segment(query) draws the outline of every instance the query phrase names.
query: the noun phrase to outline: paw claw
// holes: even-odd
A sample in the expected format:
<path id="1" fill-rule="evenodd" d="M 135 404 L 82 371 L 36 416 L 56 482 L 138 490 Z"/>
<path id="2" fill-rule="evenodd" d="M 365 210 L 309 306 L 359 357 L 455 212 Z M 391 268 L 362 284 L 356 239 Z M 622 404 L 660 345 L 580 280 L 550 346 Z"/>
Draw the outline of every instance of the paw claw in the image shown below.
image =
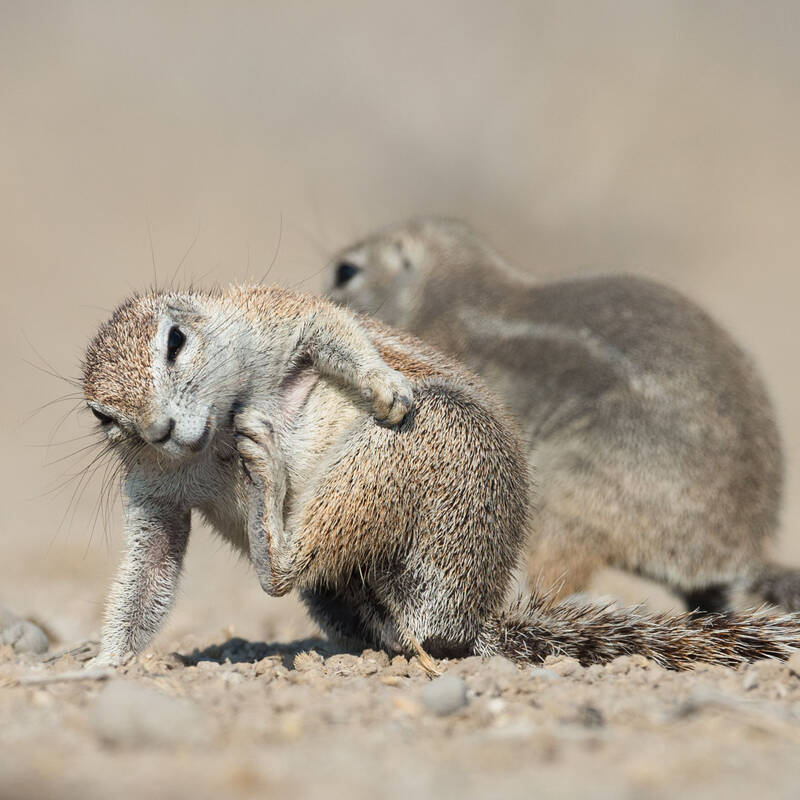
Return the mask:
<path id="1" fill-rule="evenodd" d="M 259 478 L 263 477 L 273 464 L 275 458 L 274 425 L 259 412 L 253 409 L 244 409 L 236 414 L 234 418 L 234 440 L 245 470 L 253 483 Z"/>
<path id="2" fill-rule="evenodd" d="M 378 422 L 385 422 L 390 425 L 397 425 L 402 421 L 413 406 L 413 393 L 410 382 L 403 374 L 387 367 L 381 370 L 376 370 L 369 375 L 367 385 L 363 391 L 364 397 L 371 402 L 373 415 Z"/>

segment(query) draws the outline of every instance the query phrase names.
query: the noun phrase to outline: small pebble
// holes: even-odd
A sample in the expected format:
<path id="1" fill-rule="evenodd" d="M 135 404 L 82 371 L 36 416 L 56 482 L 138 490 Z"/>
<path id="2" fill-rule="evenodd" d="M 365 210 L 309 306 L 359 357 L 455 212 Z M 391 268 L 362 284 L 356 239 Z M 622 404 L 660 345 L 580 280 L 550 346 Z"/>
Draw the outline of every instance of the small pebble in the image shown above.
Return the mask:
<path id="1" fill-rule="evenodd" d="M 560 676 L 570 676 L 581 672 L 583 668 L 577 659 L 570 657 L 560 657 L 552 659 L 549 657 L 545 660 L 546 667 Z"/>
<path id="2" fill-rule="evenodd" d="M 390 662 L 387 654 L 382 651 L 375 651 L 367 649 L 361 654 L 358 664 L 358 671 L 363 675 L 368 675 L 376 673 L 388 667 Z"/>
<path id="3" fill-rule="evenodd" d="M 490 713 L 494 715 L 498 715 L 502 713 L 506 708 L 506 702 L 501 698 L 492 698 L 487 704 L 487 708 Z"/>
<path id="4" fill-rule="evenodd" d="M 578 711 L 577 722 L 588 728 L 602 728 L 605 724 L 605 718 L 601 711 L 595 707 L 589 704 L 584 704 Z"/>
<path id="5" fill-rule="evenodd" d="M 533 667 L 528 671 L 531 678 L 542 678 L 548 681 L 556 681 L 560 679 L 561 675 L 551 669 L 543 667 Z"/>
<path id="6" fill-rule="evenodd" d="M 498 674 L 513 675 L 519 671 L 517 665 L 509 659 L 500 655 L 496 655 L 489 658 L 485 664 L 485 668 Z"/>
<path id="7" fill-rule="evenodd" d="M 749 670 L 757 674 L 759 678 L 767 680 L 773 680 L 781 677 L 787 664 L 777 659 L 767 658 L 769 659 L 761 659 L 752 663 Z"/>
<path id="8" fill-rule="evenodd" d="M 41 628 L 30 621 L 22 619 L 5 607 L 0 606 L 0 645 L 12 646 L 16 654 L 43 654 L 49 649 L 49 641 L 47 636 Z"/>
<path id="9" fill-rule="evenodd" d="M 623 655 L 614 659 L 605 666 L 605 671 L 610 674 L 617 675 L 627 675 L 632 669 L 641 668 L 649 668 L 653 665 L 644 656 L 638 655 Z"/>
<path id="10" fill-rule="evenodd" d="M 796 677 L 800 678 L 800 651 L 793 653 L 786 663 L 787 669 L 788 667 L 790 673 Z"/>
<path id="11" fill-rule="evenodd" d="M 331 674 L 338 675 L 349 675 L 356 671 L 358 664 L 358 656 L 351 654 L 344 653 L 331 656 L 325 660 L 325 667 Z"/>
<path id="12" fill-rule="evenodd" d="M 49 641 L 45 633 L 35 624 L 26 620 L 18 620 L 2 630 L 0 637 L 2 644 L 11 645 L 16 653 L 43 654 L 49 649 Z"/>
<path id="13" fill-rule="evenodd" d="M 467 688 L 465 683 L 461 678 L 445 674 L 433 680 L 424 687 L 422 694 L 422 700 L 427 709 L 441 716 L 452 714 L 467 705 Z"/>
<path id="14" fill-rule="evenodd" d="M 315 651 L 305 651 L 297 654 L 294 658 L 294 669 L 301 672 L 315 670 L 323 664 L 323 657 Z"/>
<path id="15" fill-rule="evenodd" d="M 750 670 L 746 672 L 742 681 L 742 687 L 746 692 L 757 688 L 760 682 L 758 673 L 753 670 Z"/>

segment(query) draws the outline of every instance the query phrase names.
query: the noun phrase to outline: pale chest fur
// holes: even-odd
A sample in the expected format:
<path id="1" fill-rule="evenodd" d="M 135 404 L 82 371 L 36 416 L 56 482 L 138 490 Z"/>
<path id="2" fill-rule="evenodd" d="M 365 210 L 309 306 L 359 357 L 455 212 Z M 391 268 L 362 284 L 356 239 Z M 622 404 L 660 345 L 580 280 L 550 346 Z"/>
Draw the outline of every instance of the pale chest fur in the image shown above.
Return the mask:
<path id="1" fill-rule="evenodd" d="M 316 497 L 320 484 L 347 446 L 348 437 L 355 427 L 365 424 L 373 424 L 366 411 L 354 404 L 351 395 L 325 380 L 320 380 L 310 386 L 299 407 L 290 405 L 291 414 L 275 422 L 275 434 L 285 461 L 289 484 L 285 508 L 286 531 L 294 531 L 308 504 Z M 214 529 L 226 540 L 245 554 L 249 554 L 247 523 L 246 476 L 237 457 L 230 459 L 223 456 L 228 450 L 224 446 L 206 463 L 186 476 L 192 487 L 187 498 L 192 506 L 198 509 Z"/>

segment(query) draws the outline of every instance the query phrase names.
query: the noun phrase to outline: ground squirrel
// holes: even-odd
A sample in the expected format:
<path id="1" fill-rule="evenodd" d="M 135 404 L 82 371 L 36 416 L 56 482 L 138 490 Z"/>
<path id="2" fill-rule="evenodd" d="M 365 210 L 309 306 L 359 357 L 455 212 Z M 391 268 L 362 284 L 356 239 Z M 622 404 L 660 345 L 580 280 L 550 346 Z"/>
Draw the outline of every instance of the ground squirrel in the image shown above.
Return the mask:
<path id="1" fill-rule="evenodd" d="M 677 292 L 648 280 L 624 275 L 538 283 L 510 268 L 493 248 L 461 222 L 428 218 L 389 228 L 339 252 L 330 263 L 326 288 L 331 299 L 413 333 L 477 371 L 505 400 L 524 430 L 536 486 L 528 565 L 529 576 L 550 583 L 564 577 L 563 594 L 582 590 L 597 567 L 613 566 L 662 582 L 683 597 L 690 609 L 719 610 L 767 601 L 800 611 L 800 572 L 770 563 L 764 554 L 777 525 L 783 473 L 781 444 L 766 391 L 752 364 L 729 335 L 703 311 Z"/>
<path id="2" fill-rule="evenodd" d="M 118 308 L 89 345 L 83 365 L 84 393 L 109 448 L 121 460 L 127 551 L 108 603 L 99 660 L 115 663 L 147 646 L 172 604 L 189 534 L 191 510 L 198 509 L 219 533 L 251 559 L 265 592 L 278 596 L 296 587 L 310 612 L 328 634 L 347 643 L 418 656 L 433 670 L 430 657 L 500 653 L 519 660 L 538 661 L 552 653 L 574 655 L 585 664 L 639 652 L 673 668 L 701 660 L 730 664 L 765 656 L 786 657 L 800 640 L 800 619 L 791 615 L 659 616 L 533 599 L 509 609 L 504 604 L 525 533 L 527 498 L 525 454 L 500 404 L 472 375 L 418 340 L 318 299 L 275 288 L 237 287 L 218 292 L 152 293 L 132 298 Z"/>

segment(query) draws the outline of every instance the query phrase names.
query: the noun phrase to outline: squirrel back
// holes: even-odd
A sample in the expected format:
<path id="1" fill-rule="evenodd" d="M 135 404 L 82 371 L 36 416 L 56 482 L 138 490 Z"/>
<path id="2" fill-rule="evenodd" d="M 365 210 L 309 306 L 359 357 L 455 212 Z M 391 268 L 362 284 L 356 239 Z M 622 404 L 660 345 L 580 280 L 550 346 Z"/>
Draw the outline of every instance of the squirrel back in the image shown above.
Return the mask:
<path id="1" fill-rule="evenodd" d="M 563 577 L 562 594 L 584 590 L 593 572 L 608 565 L 662 582 L 685 599 L 689 609 L 716 611 L 767 601 L 800 611 L 800 572 L 771 563 L 768 554 L 777 527 L 783 483 L 783 451 L 770 400 L 753 361 L 708 313 L 673 289 L 638 277 L 618 275 L 538 282 L 513 270 L 491 246 L 463 223 L 425 217 L 386 229 L 340 251 L 330 262 L 327 292 L 334 301 L 401 327 L 467 364 L 503 398 L 522 430 L 536 484 L 531 496 L 532 530 L 527 559 L 529 580 L 551 584 Z"/>

